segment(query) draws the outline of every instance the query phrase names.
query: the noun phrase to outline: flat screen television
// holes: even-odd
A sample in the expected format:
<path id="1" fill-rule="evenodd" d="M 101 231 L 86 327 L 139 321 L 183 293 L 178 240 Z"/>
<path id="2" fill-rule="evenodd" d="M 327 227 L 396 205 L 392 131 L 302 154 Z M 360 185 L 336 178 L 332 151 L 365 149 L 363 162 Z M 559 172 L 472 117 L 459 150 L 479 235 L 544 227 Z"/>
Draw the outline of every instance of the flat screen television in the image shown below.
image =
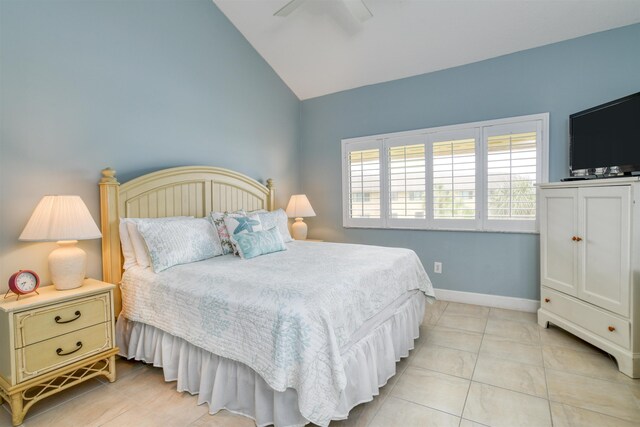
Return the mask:
<path id="1" fill-rule="evenodd" d="M 571 176 L 594 174 L 602 175 L 622 173 L 629 174 L 636 171 L 640 171 L 640 92 L 632 95 L 613 101 L 570 115 L 570 170 Z"/>

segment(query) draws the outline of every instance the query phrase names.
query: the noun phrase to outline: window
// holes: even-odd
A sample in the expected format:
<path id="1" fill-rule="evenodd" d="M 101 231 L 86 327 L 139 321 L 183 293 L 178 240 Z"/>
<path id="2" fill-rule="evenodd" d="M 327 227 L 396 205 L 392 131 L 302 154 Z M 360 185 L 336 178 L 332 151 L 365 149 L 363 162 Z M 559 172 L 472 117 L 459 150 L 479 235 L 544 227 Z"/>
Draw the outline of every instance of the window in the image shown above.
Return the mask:
<path id="1" fill-rule="evenodd" d="M 529 116 L 450 126 L 343 140 L 343 195 L 344 209 L 343 222 L 345 227 L 401 228 L 536 232 L 537 206 L 536 183 L 547 182 L 548 113 Z"/>

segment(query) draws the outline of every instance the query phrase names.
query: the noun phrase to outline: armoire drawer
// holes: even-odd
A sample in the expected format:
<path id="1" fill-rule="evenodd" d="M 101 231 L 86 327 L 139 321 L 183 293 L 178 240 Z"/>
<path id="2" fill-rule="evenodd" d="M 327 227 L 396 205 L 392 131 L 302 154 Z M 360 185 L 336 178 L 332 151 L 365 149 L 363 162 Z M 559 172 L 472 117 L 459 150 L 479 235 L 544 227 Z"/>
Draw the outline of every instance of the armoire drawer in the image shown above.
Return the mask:
<path id="1" fill-rule="evenodd" d="M 541 307 L 594 333 L 607 340 L 627 349 L 630 348 L 630 325 L 629 321 L 609 313 L 603 310 L 569 296 L 542 286 L 541 291 Z"/>

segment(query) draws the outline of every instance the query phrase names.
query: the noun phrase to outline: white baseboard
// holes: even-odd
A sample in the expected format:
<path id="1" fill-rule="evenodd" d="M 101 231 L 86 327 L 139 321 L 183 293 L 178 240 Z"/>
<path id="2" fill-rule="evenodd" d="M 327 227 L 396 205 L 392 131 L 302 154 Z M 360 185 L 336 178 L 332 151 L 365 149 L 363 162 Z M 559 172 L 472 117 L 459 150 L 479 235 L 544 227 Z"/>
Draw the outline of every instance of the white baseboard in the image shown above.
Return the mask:
<path id="1" fill-rule="evenodd" d="M 521 298 L 493 295 L 442 289 L 434 289 L 437 299 L 447 301 L 486 306 L 491 307 L 530 312 L 536 312 L 540 306 L 539 300 L 533 300 Z"/>

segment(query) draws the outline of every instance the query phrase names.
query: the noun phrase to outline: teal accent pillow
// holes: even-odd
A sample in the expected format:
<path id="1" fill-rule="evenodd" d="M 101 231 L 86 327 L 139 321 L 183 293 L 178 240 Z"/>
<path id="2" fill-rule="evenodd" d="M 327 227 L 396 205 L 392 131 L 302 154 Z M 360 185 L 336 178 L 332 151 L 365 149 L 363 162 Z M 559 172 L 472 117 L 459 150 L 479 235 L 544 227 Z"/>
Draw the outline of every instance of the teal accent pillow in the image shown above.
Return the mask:
<path id="1" fill-rule="evenodd" d="M 277 227 L 274 227 L 269 230 L 243 233 L 234 235 L 231 238 L 240 255 L 244 259 L 250 259 L 262 255 L 280 251 L 288 250 Z"/>
<path id="2" fill-rule="evenodd" d="M 235 255 L 239 255 L 238 249 L 234 239 L 236 235 L 250 232 L 254 232 L 263 230 L 259 216 L 255 213 L 250 215 L 226 215 L 223 219 L 229 236 L 229 240 L 233 248 L 233 252 Z"/>

